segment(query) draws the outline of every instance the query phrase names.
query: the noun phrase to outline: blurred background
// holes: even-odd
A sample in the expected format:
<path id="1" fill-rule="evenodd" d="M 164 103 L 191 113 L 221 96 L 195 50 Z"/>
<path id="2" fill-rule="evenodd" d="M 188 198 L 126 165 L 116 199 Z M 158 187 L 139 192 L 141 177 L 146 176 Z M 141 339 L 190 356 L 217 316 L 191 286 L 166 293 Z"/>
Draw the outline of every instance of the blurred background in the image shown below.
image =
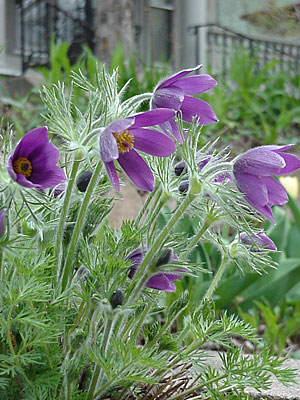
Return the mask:
<path id="1" fill-rule="evenodd" d="M 0 74 L 17 75 L 25 72 L 28 68 L 42 65 L 49 66 L 50 48 L 51 39 L 69 43 L 68 55 L 74 63 L 82 52 L 82 45 L 87 45 L 102 62 L 108 63 L 113 55 L 118 41 L 122 42 L 127 57 L 135 53 L 146 63 L 170 63 L 176 70 L 199 63 L 208 64 L 217 72 L 229 68 L 229 58 L 232 50 L 242 47 L 258 54 L 260 65 L 276 58 L 285 68 L 290 63 L 297 67 L 300 54 L 300 2 L 287 0 L 135 0 L 0 0 L 0 42 L 6 45 L 0 57 Z"/>

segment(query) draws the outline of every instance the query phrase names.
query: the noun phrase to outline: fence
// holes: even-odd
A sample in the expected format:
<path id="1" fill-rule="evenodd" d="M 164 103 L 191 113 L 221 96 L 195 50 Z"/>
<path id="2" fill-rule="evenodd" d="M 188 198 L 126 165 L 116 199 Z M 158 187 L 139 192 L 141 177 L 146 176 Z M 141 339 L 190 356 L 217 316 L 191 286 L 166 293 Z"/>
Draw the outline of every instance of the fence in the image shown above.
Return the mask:
<path id="1" fill-rule="evenodd" d="M 57 40 L 63 41 L 67 41 L 70 45 L 68 54 L 72 63 L 80 54 L 82 44 L 87 44 L 93 51 L 94 45 L 93 13 L 91 0 L 81 0 L 81 6 L 74 7 L 71 13 L 58 7 L 55 1 L 47 0 L 18 0 L 17 4 L 20 23 L 20 51 L 22 59 L 22 68 L 24 72 L 28 67 L 40 65 L 49 65 L 50 40 L 52 36 Z"/>
<path id="2" fill-rule="evenodd" d="M 282 70 L 287 70 L 293 73 L 299 73 L 300 69 L 300 40 L 296 43 L 288 41 L 278 40 L 265 40 L 261 38 L 235 32 L 227 28 L 214 25 L 197 25 L 189 28 L 191 32 L 195 37 L 195 53 L 196 63 L 200 64 L 200 60 L 205 59 L 214 73 L 221 73 L 226 74 L 229 68 L 232 55 L 241 49 L 249 51 L 251 55 L 255 55 L 257 59 L 257 68 L 259 69 L 272 60 L 278 60 L 271 71 Z"/>

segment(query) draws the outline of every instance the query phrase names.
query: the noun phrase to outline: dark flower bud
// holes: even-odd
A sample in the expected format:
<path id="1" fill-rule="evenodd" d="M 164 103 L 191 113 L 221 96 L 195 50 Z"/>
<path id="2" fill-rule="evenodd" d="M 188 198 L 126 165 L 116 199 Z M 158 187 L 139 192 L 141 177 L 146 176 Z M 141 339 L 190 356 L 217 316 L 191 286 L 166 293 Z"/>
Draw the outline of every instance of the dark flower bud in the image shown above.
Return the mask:
<path id="1" fill-rule="evenodd" d="M 186 164 L 183 160 L 182 162 L 180 162 L 175 166 L 174 171 L 176 176 L 180 176 L 184 171 L 186 173 L 187 172 L 186 168 Z"/>
<path id="2" fill-rule="evenodd" d="M 158 260 L 157 259 L 156 265 L 157 267 L 168 264 L 173 257 L 173 250 L 169 248 L 170 249 L 168 249 L 162 253 Z"/>
<path id="3" fill-rule="evenodd" d="M 77 187 L 80 192 L 85 192 L 89 183 L 93 173 L 92 172 L 88 170 L 79 175 L 79 176 L 77 180 Z"/>
<path id="4" fill-rule="evenodd" d="M 5 218 L 5 214 L 6 210 L 4 209 L 3 208 L 0 212 L 0 237 L 4 235 L 6 227 Z"/>
<path id="5" fill-rule="evenodd" d="M 184 181 L 180 183 L 179 188 L 178 188 L 180 193 L 182 194 L 186 194 L 188 192 L 189 186 L 189 181 Z"/>
<path id="6" fill-rule="evenodd" d="M 110 299 L 110 303 L 113 310 L 114 309 L 118 306 L 123 304 L 124 299 L 124 295 L 122 291 L 118 289 L 112 294 L 112 295 Z"/>

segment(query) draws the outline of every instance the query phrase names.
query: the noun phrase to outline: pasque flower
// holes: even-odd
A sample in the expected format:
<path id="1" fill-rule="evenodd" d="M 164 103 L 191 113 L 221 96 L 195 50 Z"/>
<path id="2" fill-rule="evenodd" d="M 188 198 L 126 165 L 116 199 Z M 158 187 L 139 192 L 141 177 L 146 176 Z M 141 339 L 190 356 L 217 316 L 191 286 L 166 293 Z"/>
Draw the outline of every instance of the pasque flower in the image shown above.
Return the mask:
<path id="1" fill-rule="evenodd" d="M 49 142 L 47 127 L 39 127 L 27 133 L 19 142 L 13 154 L 8 161 L 8 170 L 12 178 L 21 185 L 25 187 L 43 189 L 52 188 L 64 181 L 66 179 L 64 171 L 56 165 L 59 158 L 59 151 L 54 145 Z"/>
<path id="2" fill-rule="evenodd" d="M 145 285 L 149 288 L 171 292 L 175 291 L 177 286 L 172 282 L 178 279 L 183 275 L 179 274 L 169 273 L 164 273 L 160 272 L 152 276 L 147 280 Z M 129 268 L 129 272 L 128 276 L 132 279 L 140 265 L 144 257 L 143 249 L 139 247 L 129 254 L 127 258 L 134 264 Z M 161 255 L 158 260 L 156 265 L 159 266 L 169 263 L 171 258 L 175 259 L 178 257 L 168 250 Z"/>
<path id="3" fill-rule="evenodd" d="M 241 243 L 247 246 L 251 246 L 251 251 L 258 252 L 264 250 L 272 250 L 276 251 L 277 250 L 276 246 L 272 240 L 263 232 L 261 232 L 257 234 L 253 234 L 249 236 L 246 232 L 241 232 L 240 237 Z"/>
<path id="4" fill-rule="evenodd" d="M 172 154 L 176 149 L 173 140 L 166 134 L 155 129 L 148 129 L 147 127 L 164 123 L 174 117 L 176 111 L 165 109 L 156 109 L 113 122 L 103 131 L 99 139 L 100 153 L 101 158 L 105 165 L 108 176 L 117 191 L 120 189 L 119 180 L 113 160 L 117 160 L 120 165 L 132 181 L 141 189 L 147 191 L 152 191 L 154 188 L 154 178 L 150 168 L 140 155 L 135 150 L 135 149 L 154 156 L 166 157 Z"/>
<path id="5" fill-rule="evenodd" d="M 169 108 L 181 113 L 182 119 L 188 122 L 192 122 L 194 118 L 199 119 L 199 124 L 203 125 L 207 125 L 213 122 L 219 122 L 211 106 L 206 102 L 200 99 L 190 96 L 201 93 L 215 87 L 218 83 L 209 75 L 205 74 L 189 76 L 185 76 L 202 67 L 199 65 L 194 68 L 183 70 L 175 74 L 164 80 L 155 88 L 151 102 L 152 108 Z M 179 132 L 177 124 L 174 120 L 170 120 L 162 125 L 165 130 L 170 131 L 179 142 L 181 142 L 181 136 Z"/>
<path id="6" fill-rule="evenodd" d="M 255 148 L 248 151 L 237 157 L 234 162 L 233 169 L 233 173 L 237 187 L 245 195 L 245 199 L 260 213 L 273 222 L 274 220 L 271 209 L 272 205 L 283 205 L 289 200 L 285 189 L 277 180 L 272 177 L 274 175 L 283 175 L 288 174 L 300 168 L 300 159 L 294 155 L 284 152 L 292 147 L 292 145 L 280 146 L 270 145 Z"/>
<path id="7" fill-rule="evenodd" d="M 6 224 L 5 223 L 5 214 L 6 210 L 4 209 L 3 208 L 0 212 L 0 238 L 4 235 L 5 231 Z"/>

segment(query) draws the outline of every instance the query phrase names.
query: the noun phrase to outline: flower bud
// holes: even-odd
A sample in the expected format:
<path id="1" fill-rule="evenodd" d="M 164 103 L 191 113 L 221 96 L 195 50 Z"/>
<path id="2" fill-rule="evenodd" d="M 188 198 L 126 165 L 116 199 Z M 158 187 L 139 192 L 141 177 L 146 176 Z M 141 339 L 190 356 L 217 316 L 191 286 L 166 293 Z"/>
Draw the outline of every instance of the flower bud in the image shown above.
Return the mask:
<path id="1" fill-rule="evenodd" d="M 180 193 L 182 194 L 186 194 L 188 192 L 189 188 L 189 181 L 184 181 L 182 182 L 181 182 L 178 188 Z"/>
<path id="2" fill-rule="evenodd" d="M 123 304 L 124 299 L 124 295 L 122 291 L 118 289 L 112 294 L 112 295 L 110 299 L 110 303 L 113 310 L 114 309 L 118 306 Z"/>
<path id="3" fill-rule="evenodd" d="M 80 192 L 85 192 L 89 183 L 93 173 L 92 172 L 88 170 L 79 175 L 79 176 L 77 180 L 77 187 Z"/>
<path id="4" fill-rule="evenodd" d="M 179 162 L 174 168 L 174 171 L 176 176 L 180 176 L 183 172 L 186 173 L 187 173 L 186 164 L 184 161 Z"/>
<path id="5" fill-rule="evenodd" d="M 272 240 L 266 235 L 262 232 L 249 236 L 247 233 L 243 232 L 240 235 L 240 239 L 242 243 L 243 244 L 247 246 L 251 246 L 251 251 L 257 252 L 265 250 L 271 250 L 275 251 L 277 250 L 276 246 Z"/>
<path id="6" fill-rule="evenodd" d="M 169 248 L 170 249 L 168 249 L 162 253 L 156 263 L 157 268 L 158 267 L 164 265 L 169 264 L 170 261 L 173 257 L 173 250 Z"/>
<path id="7" fill-rule="evenodd" d="M 6 227 L 5 219 L 5 215 L 6 209 L 2 209 L 0 212 L 0 237 L 2 237 L 4 235 Z"/>

